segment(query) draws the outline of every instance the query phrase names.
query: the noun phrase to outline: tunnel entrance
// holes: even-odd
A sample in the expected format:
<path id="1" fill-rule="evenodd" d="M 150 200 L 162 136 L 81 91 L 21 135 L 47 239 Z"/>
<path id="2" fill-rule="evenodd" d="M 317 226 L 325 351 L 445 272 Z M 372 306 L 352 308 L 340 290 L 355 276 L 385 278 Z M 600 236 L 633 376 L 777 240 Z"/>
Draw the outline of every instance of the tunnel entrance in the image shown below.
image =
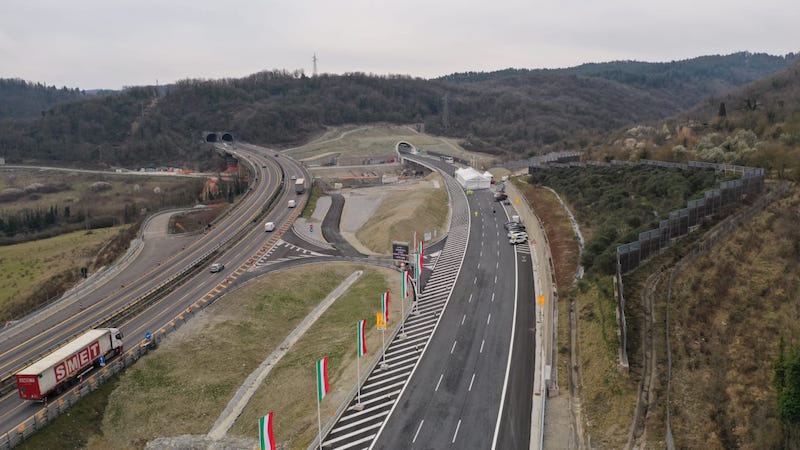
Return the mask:
<path id="1" fill-rule="evenodd" d="M 216 142 L 218 141 L 218 137 L 216 133 L 211 133 L 206 136 L 206 142 Z"/>
<path id="2" fill-rule="evenodd" d="M 221 139 L 222 141 L 231 142 L 233 141 L 233 137 L 232 134 L 228 133 L 224 133 L 223 135 L 222 133 Z"/>

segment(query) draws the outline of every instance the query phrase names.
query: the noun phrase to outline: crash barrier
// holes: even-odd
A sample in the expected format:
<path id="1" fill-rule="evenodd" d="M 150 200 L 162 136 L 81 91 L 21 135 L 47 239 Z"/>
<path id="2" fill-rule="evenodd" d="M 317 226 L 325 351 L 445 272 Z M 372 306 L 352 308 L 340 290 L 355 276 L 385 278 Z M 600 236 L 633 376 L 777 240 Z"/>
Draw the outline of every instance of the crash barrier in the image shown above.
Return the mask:
<path id="1" fill-rule="evenodd" d="M 7 450 L 17 446 L 54 420 L 82 398 L 98 388 L 107 380 L 117 374 L 126 367 L 132 364 L 147 353 L 153 345 L 139 345 L 108 362 L 106 366 L 86 378 L 78 385 L 72 387 L 54 401 L 48 403 L 44 403 L 41 409 L 23 421 L 13 429 L 0 436 L 0 450 Z"/>
<path id="2" fill-rule="evenodd" d="M 740 213 L 727 218 L 712 228 L 700 242 L 696 244 L 689 254 L 683 257 L 675 266 L 669 279 L 665 312 L 665 327 L 667 362 L 666 415 L 665 419 L 667 448 L 675 449 L 670 420 L 671 365 L 672 361 L 671 353 L 669 319 L 670 303 L 674 282 L 681 272 L 699 257 L 712 248 L 714 244 L 750 220 L 758 213 L 763 210 L 770 204 L 789 195 L 791 191 L 789 183 L 783 182 L 773 186 L 770 192 L 760 198 L 752 205 Z"/>
<path id="3" fill-rule="evenodd" d="M 718 172 L 735 173 L 742 175 L 739 179 L 722 182 L 719 188 L 704 192 L 704 198 L 688 201 L 687 208 L 670 212 L 668 219 L 662 220 L 658 228 L 640 233 L 637 241 L 622 245 L 617 247 L 617 313 L 621 348 L 619 354 L 620 359 L 619 364 L 623 367 L 628 368 L 627 347 L 627 323 L 625 315 L 625 304 L 623 274 L 632 270 L 651 257 L 658 254 L 680 238 L 697 229 L 702 223 L 725 214 L 735 205 L 741 204 L 745 199 L 761 192 L 764 187 L 764 170 L 759 168 L 699 162 L 694 161 L 684 164 L 647 160 L 641 160 L 641 164 L 666 168 L 687 170 L 696 169 L 712 169 Z"/>
<path id="4" fill-rule="evenodd" d="M 202 307 L 214 302 L 204 297 L 200 302 L 196 302 L 167 323 L 157 332 L 153 333 L 150 339 L 144 339 L 141 343 L 118 358 L 57 399 L 55 403 L 46 406 L 41 410 L 23 421 L 13 429 L 0 436 L 0 450 L 13 448 L 52 421 L 86 395 L 95 390 L 109 378 L 136 361 L 159 342 L 170 332 L 178 328 Z M 130 319 L 181 284 L 197 272 L 215 255 L 243 237 L 251 229 L 242 228 L 230 238 L 218 244 L 213 248 L 185 266 L 182 270 L 112 314 L 95 322 L 90 328 L 113 326 Z M 275 204 L 282 191 L 285 174 L 281 166 L 281 182 L 277 190 L 268 200 L 258 217 L 262 217 Z M 13 391 L 16 384 L 14 373 L 0 380 L 1 393 Z M 57 349 L 64 344 L 60 343 L 47 349 L 25 363 L 24 367 Z M 299 215 L 307 200 L 307 195 L 301 199 L 300 207 L 292 213 L 292 220 Z M 86 331 L 82 330 L 65 341 L 73 339 Z M 240 207 L 241 203 L 227 211 L 226 215 Z M 259 250 L 260 254 L 266 252 L 266 245 Z M 251 258 L 246 264 L 252 264 L 255 258 Z M 277 241 L 277 234 L 271 238 Z M 288 226 L 284 224 L 284 231 Z"/>

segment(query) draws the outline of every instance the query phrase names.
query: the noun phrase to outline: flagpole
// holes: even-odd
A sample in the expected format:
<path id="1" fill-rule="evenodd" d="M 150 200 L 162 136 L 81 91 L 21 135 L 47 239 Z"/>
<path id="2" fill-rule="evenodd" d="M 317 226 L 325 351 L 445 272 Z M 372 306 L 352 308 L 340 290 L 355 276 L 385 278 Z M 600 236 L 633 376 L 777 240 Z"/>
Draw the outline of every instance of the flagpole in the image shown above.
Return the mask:
<path id="1" fill-rule="evenodd" d="M 382 347 L 383 357 L 382 355 L 383 361 L 380 367 L 383 371 L 389 368 L 389 366 L 386 362 L 385 357 L 386 352 L 385 339 L 386 322 L 384 318 L 384 325 L 382 329 L 382 339 L 383 343 Z"/>
<path id="2" fill-rule="evenodd" d="M 361 346 L 360 325 L 359 327 L 359 333 L 357 333 L 357 376 L 356 380 L 357 388 L 357 402 L 353 409 L 358 411 L 363 410 L 363 406 L 360 400 L 360 362 L 361 350 Z M 363 338 L 366 339 L 365 335 Z"/>
<path id="3" fill-rule="evenodd" d="M 361 358 L 360 356 L 356 358 L 356 386 L 358 393 L 358 400 L 356 403 L 356 411 L 359 407 L 364 408 L 361 404 L 361 383 L 359 383 L 361 376 Z"/>
<path id="4" fill-rule="evenodd" d="M 321 425 L 321 418 L 320 405 L 321 401 L 318 401 L 318 423 L 319 449 L 322 450 Z M 319 392 L 320 387 L 318 381 L 317 385 L 318 395 L 318 400 L 319 398 Z"/>
<path id="5" fill-rule="evenodd" d="M 419 259 L 418 254 L 415 253 L 415 273 L 416 283 L 414 283 L 414 302 L 412 307 L 413 309 L 412 314 L 419 314 L 418 306 L 419 298 L 419 288 L 421 277 L 421 270 L 419 270 Z"/>
<path id="6" fill-rule="evenodd" d="M 401 301 L 401 332 L 398 336 L 398 340 L 403 340 L 407 338 L 404 328 L 405 317 L 404 308 L 405 296 L 407 296 L 407 289 L 408 291 L 407 282 L 407 274 L 404 270 L 402 273 L 404 290 L 403 291 Z"/>

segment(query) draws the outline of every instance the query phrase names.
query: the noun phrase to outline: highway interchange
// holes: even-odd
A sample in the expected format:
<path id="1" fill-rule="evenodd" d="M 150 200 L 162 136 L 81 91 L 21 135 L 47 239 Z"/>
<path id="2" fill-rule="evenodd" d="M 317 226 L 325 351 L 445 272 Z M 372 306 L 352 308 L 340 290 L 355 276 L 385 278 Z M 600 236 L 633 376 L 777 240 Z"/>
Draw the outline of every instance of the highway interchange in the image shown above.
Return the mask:
<path id="1" fill-rule="evenodd" d="M 431 299 L 430 317 L 419 327 L 426 333 L 414 343 L 415 361 L 405 363 L 402 386 L 395 381 L 387 396 L 392 402 L 381 405 L 379 423 L 372 421 L 367 433 L 356 434 L 361 425 L 351 426 L 346 437 L 324 448 L 365 448 L 372 444 L 376 448 L 527 448 L 530 434 L 534 336 L 533 289 L 530 247 L 509 245 L 503 224 L 514 211 L 492 200 L 491 192 L 481 191 L 466 197 L 460 205 L 451 193 L 453 212 L 450 235 L 428 252 L 440 251 L 442 256 L 423 278 L 419 306 Z M 98 324 L 180 272 L 187 274 L 180 288 L 167 293 L 124 322 L 112 324 L 124 330 L 126 347 L 139 345 L 147 332 L 157 332 L 175 317 L 202 306 L 247 277 L 256 276 L 271 267 L 335 259 L 359 259 L 352 248 L 329 249 L 315 246 L 286 231 L 304 202 L 295 209 L 285 208 L 288 198 L 298 198 L 288 180 L 290 176 L 310 178 L 302 166 L 290 158 L 259 147 L 239 143 L 235 148 L 240 160 L 249 160 L 256 175 L 251 190 L 231 213 L 201 235 L 159 241 L 158 249 L 146 246 L 127 267 L 102 282 L 86 284 L 75 293 L 84 308 L 77 308 L 75 302 L 65 301 L 0 334 L 0 377 L 5 377 L 75 335 Z M 39 403 L 21 401 L 14 390 L 0 397 L 0 436 L 43 408 Z M 339 206 L 322 229 L 329 242 L 337 242 Z M 278 243 L 259 225 L 266 220 L 273 221 L 285 232 Z M 212 262 L 224 262 L 225 270 L 211 276 L 205 267 Z M 430 160 L 424 163 L 452 175 L 453 166 Z M 274 197 L 274 206 L 265 218 L 262 213 L 267 199 Z M 464 225 L 460 235 L 454 238 L 460 215 Z M 444 259 L 448 253 L 459 258 Z"/>

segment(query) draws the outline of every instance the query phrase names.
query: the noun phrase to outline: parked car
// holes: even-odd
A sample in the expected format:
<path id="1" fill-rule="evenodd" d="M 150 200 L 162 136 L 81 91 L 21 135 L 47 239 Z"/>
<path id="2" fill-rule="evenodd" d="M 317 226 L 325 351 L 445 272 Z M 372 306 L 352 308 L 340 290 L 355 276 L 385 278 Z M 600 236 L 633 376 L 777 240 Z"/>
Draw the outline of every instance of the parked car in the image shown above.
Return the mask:
<path id="1" fill-rule="evenodd" d="M 517 235 L 517 236 L 512 237 L 509 239 L 509 243 L 513 245 L 521 244 L 527 242 L 527 236 L 521 236 Z"/>
<path id="2" fill-rule="evenodd" d="M 510 231 L 507 233 L 507 237 L 512 238 L 510 237 L 519 236 L 523 236 L 527 238 L 527 233 L 523 231 Z"/>
<path id="3" fill-rule="evenodd" d="M 224 264 L 220 263 L 215 263 L 210 266 L 210 271 L 211 273 L 215 273 L 219 272 L 224 269 Z"/>

